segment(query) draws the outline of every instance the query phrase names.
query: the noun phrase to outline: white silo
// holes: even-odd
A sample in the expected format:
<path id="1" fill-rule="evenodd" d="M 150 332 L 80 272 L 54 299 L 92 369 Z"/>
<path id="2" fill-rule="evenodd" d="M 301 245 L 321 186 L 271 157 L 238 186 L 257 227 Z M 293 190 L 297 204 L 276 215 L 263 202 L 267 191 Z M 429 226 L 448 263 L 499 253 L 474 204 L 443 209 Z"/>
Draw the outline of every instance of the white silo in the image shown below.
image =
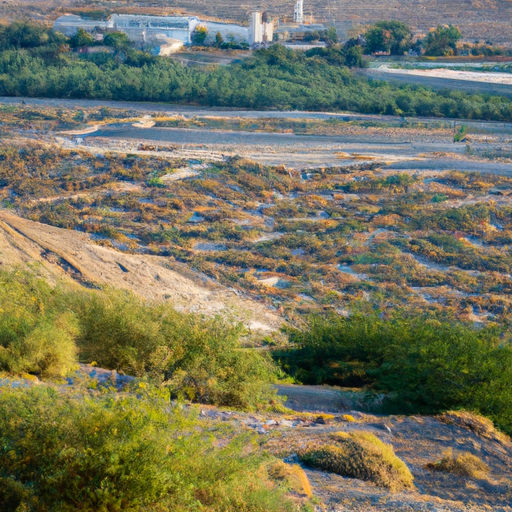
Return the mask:
<path id="1" fill-rule="evenodd" d="M 264 32 L 263 34 L 262 12 L 252 12 L 251 15 L 249 31 L 249 43 L 250 45 L 263 42 L 263 38 Z"/>
<path id="2" fill-rule="evenodd" d="M 294 22 L 297 23 L 303 23 L 304 21 L 303 8 L 303 0 L 297 0 L 296 5 L 295 3 L 294 18 Z"/>

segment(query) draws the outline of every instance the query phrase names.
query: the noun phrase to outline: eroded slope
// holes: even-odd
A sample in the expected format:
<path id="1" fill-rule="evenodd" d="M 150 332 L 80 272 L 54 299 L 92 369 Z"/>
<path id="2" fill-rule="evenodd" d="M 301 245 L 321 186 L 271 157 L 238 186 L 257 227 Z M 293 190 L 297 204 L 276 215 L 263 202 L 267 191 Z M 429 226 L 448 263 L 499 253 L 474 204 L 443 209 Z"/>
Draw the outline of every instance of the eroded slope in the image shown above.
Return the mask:
<path id="1" fill-rule="evenodd" d="M 267 331 L 276 329 L 281 324 L 281 319 L 256 302 L 238 296 L 236 292 L 219 285 L 186 267 L 163 257 L 122 253 L 115 250 L 94 244 L 89 235 L 74 231 L 57 228 L 28 220 L 0 211 L 0 260 L 3 266 L 35 266 L 42 275 L 54 282 L 63 277 L 87 286 L 98 286 L 107 285 L 132 291 L 150 300 L 169 300 L 179 309 L 213 315 L 221 313 L 242 321 L 252 329 Z"/>

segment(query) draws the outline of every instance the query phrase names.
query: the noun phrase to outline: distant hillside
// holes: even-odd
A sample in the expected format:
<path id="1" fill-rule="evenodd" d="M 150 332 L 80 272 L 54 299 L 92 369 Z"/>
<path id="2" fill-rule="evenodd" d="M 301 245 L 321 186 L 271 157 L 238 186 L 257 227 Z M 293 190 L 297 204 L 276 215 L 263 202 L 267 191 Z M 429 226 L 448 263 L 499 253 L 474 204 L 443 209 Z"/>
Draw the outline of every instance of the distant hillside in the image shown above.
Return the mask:
<path id="1" fill-rule="evenodd" d="M 460 27 L 466 40 L 490 40 L 496 43 L 512 43 L 512 0 L 418 0 L 414 2 L 406 0 L 382 0 L 378 2 L 371 0 L 304 0 L 304 10 L 307 20 L 311 15 L 315 21 L 337 24 L 340 33 L 345 33 L 348 27 L 369 24 L 384 19 L 396 19 L 409 23 L 414 30 L 421 33 L 440 24 L 453 24 Z M 114 12 L 135 12 L 157 14 L 178 14 L 184 12 L 230 20 L 245 21 L 252 10 L 264 10 L 277 15 L 281 18 L 293 16 L 295 0 L 245 0 L 241 2 L 237 0 L 166 0 L 156 3 L 149 0 L 137 2 L 130 0 L 113 3 L 102 0 L 92 2 L 88 0 L 49 0 L 45 2 L 38 0 L 7 0 L 0 4 L 0 23 L 27 16 L 33 18 L 51 21 L 65 12 L 95 11 L 95 17 Z"/>
<path id="2" fill-rule="evenodd" d="M 416 30 L 422 32 L 441 24 L 454 24 L 460 26 L 466 39 L 488 39 L 494 42 L 512 42 L 512 0 L 382 0 L 378 2 L 371 0 L 304 0 L 304 8 L 306 16 L 313 15 L 317 21 L 351 22 L 355 25 L 372 23 L 382 19 L 396 19 L 407 22 Z M 281 16 L 293 16 L 294 0 L 246 0 L 241 3 L 236 0 L 173 0 L 173 6 L 185 8 L 190 11 L 226 18 L 244 19 L 249 11 L 256 9 L 268 10 Z"/>

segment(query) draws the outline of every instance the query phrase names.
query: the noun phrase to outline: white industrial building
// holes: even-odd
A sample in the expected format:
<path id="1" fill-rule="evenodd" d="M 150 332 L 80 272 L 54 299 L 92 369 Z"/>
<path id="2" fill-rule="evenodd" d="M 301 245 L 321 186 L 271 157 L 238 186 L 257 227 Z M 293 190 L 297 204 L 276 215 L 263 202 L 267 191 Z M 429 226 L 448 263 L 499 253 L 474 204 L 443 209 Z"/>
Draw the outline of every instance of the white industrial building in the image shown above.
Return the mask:
<path id="1" fill-rule="evenodd" d="M 294 11 L 294 22 L 300 24 L 304 23 L 303 4 L 303 0 L 297 0 Z"/>
<path id="2" fill-rule="evenodd" d="M 104 21 L 87 20 L 75 15 L 67 15 L 59 17 L 53 24 L 53 28 L 69 37 L 75 35 L 80 27 L 90 33 L 105 33 L 117 31 L 126 33 L 130 41 L 145 46 L 160 46 L 167 44 L 166 51 L 175 51 L 180 42 L 185 45 L 191 44 L 193 31 L 199 26 L 205 26 L 209 32 L 207 42 L 212 43 L 217 33 L 221 34 L 223 40 L 239 43 L 246 42 L 251 45 L 272 42 L 274 27 L 272 22 L 263 21 L 264 16 L 259 12 L 254 12 L 251 16 L 249 28 L 234 24 L 209 21 L 202 21 L 197 17 L 159 16 L 119 14 L 114 14 Z M 172 50 L 168 49 L 172 46 Z"/>
<path id="3" fill-rule="evenodd" d="M 249 28 L 243 26 L 230 23 L 226 23 L 209 21 L 205 21 L 201 23 L 208 29 L 208 37 L 206 42 L 210 44 L 215 42 L 216 33 L 220 33 L 223 40 L 228 42 L 232 41 L 236 43 L 249 42 Z"/>
<path id="4" fill-rule="evenodd" d="M 121 31 L 127 34 L 130 40 L 136 43 L 151 43 L 161 42 L 162 37 L 174 41 L 180 41 L 184 44 L 191 44 L 191 35 L 195 29 L 201 22 L 197 17 L 156 16 L 114 14 L 104 21 L 89 20 L 73 15 L 60 16 L 53 24 L 53 28 L 69 37 L 75 35 L 80 27 L 89 33 Z"/>
<path id="5" fill-rule="evenodd" d="M 249 44 L 254 44 L 263 42 L 263 29 L 262 14 L 260 11 L 251 13 L 249 33 Z"/>
<path id="6" fill-rule="evenodd" d="M 79 28 L 81 28 L 90 33 L 97 31 L 103 31 L 113 27 L 113 26 L 109 20 L 104 21 L 90 20 L 84 19 L 79 16 L 68 14 L 57 18 L 53 24 L 53 29 L 69 37 L 75 36 Z"/>
<path id="7" fill-rule="evenodd" d="M 114 30 L 126 33 L 131 41 L 151 44 L 157 40 L 157 35 L 171 39 L 181 41 L 185 44 L 191 44 L 191 34 L 200 23 L 200 20 L 196 17 L 155 16 L 139 15 L 114 14 L 109 17 L 109 22 L 112 23 Z"/>
<path id="8" fill-rule="evenodd" d="M 248 41 L 250 45 L 265 43 L 271 43 L 273 40 L 274 26 L 273 22 L 267 20 L 265 15 L 265 20 L 261 12 L 251 12 L 249 31 L 248 37 Z"/>

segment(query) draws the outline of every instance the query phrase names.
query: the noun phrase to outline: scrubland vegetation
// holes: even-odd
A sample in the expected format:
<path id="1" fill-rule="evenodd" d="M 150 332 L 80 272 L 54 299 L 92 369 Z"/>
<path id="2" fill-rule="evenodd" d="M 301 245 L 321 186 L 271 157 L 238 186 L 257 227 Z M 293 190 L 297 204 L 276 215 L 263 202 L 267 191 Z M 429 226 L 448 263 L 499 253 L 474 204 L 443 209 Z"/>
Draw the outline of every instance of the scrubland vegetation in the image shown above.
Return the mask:
<path id="1" fill-rule="evenodd" d="M 133 396 L 114 397 L 108 394 L 92 397 L 79 393 L 74 397 L 46 387 L 0 391 L 0 507 L 3 512 L 130 511 L 164 511 L 273 512 L 298 511 L 300 507 L 285 496 L 292 486 L 288 475 L 270 476 L 277 461 L 257 450 L 250 437 L 230 435 L 228 431 L 211 430 L 192 413 L 169 407 L 169 396 L 162 392 L 152 392 L 141 386 Z"/>
<path id="2" fill-rule="evenodd" d="M 366 481 L 379 492 L 414 491 L 414 477 L 486 479 L 506 458 L 512 426 L 512 254 L 512 178 L 491 174 L 448 172 L 401 172 L 383 168 L 375 156 L 339 154 L 346 166 L 299 170 L 259 164 L 236 156 L 214 164 L 172 157 L 173 146 L 160 156 L 154 147 L 149 154 L 59 149 L 46 134 L 96 123 L 134 123 L 140 114 L 105 108 L 76 109 L 0 107 L 0 207 L 27 219 L 88 234 L 89 243 L 124 252 L 157 257 L 163 265 L 184 264 L 241 294 L 266 304 L 287 322 L 281 333 L 250 338 L 256 348 L 248 348 L 245 328 L 229 319 L 177 312 L 170 303 L 152 303 L 128 292 L 100 287 L 70 271 L 65 280 L 50 284 L 37 276 L 37 268 L 0 270 L 0 510 L 8 512 L 185 512 L 311 512 L 313 490 L 306 474 L 310 468 Z M 500 98 L 393 85 L 358 78 L 349 68 L 363 65 L 360 47 L 354 42 L 297 54 L 277 45 L 230 66 L 200 70 L 134 50 L 125 37 L 111 33 L 104 39 L 111 51 L 86 56 L 71 50 L 93 42 L 83 33 L 70 40 L 42 26 L 16 23 L 0 28 L 0 94 L 34 96 L 162 101 L 268 109 L 350 110 L 367 113 L 512 120 L 512 101 Z M 404 119 L 385 123 L 343 120 L 176 118 L 154 118 L 157 127 L 247 130 L 322 135 L 377 134 L 397 140 L 414 130 L 438 140 L 462 141 L 469 133 L 442 120 L 410 124 Z M 290 415 L 273 385 L 281 379 L 299 384 L 327 384 L 343 387 L 372 413 L 429 414 L 436 418 L 394 418 L 391 428 L 369 413 Z M 485 461 L 473 453 L 447 451 L 413 457 L 402 433 L 417 441 L 426 421 L 428 432 L 462 433 L 469 451 L 485 453 Z M 407 25 L 385 21 L 367 30 L 368 48 L 400 54 L 414 45 Z M 454 53 L 460 33 L 450 26 L 430 33 L 424 41 L 430 55 Z M 90 367 L 115 370 L 106 384 L 85 375 Z M 497 502 L 506 502 L 510 482 L 496 484 Z M 487 441 L 500 443 L 500 456 L 481 447 Z M 126 387 L 115 387 L 118 376 L 125 374 Z"/>
<path id="3" fill-rule="evenodd" d="M 136 297 L 125 292 L 115 291 L 72 292 L 62 288 L 52 288 L 42 280 L 21 272 L 2 272 L 0 276 L 0 370 L 9 374 L 32 374 L 44 378 L 64 376 L 76 368 L 78 362 L 93 362 L 107 368 L 146 379 L 153 383 L 169 388 L 173 396 L 207 404 L 214 404 L 248 409 L 270 405 L 277 400 L 271 386 L 277 375 L 275 365 L 263 354 L 241 350 L 240 345 L 241 328 L 220 319 L 208 319 L 176 312 L 172 307 L 145 303 Z"/>
<path id="4" fill-rule="evenodd" d="M 507 247 L 512 239 L 511 209 L 505 198 L 511 178 L 487 174 L 444 172 L 430 178 L 415 174 L 382 171 L 377 163 L 314 170 L 304 177 L 283 167 L 264 166 L 239 159 L 212 165 L 186 180 L 165 181 L 179 169 L 187 167 L 187 162 L 154 156 L 108 154 L 97 159 L 87 152 L 27 145 L 19 148 L 8 144 L 1 150 L 0 175 L 1 206 L 32 220 L 89 233 L 96 243 L 123 251 L 164 256 L 179 261 L 276 308 L 282 307 L 290 322 L 309 312 L 362 310 L 367 302 L 382 312 L 391 308 L 420 309 L 462 320 L 499 321 L 508 340 L 512 262 Z M 267 286 L 268 278 L 279 278 L 278 286 Z"/>
<path id="5" fill-rule="evenodd" d="M 484 478 L 489 471 L 489 467 L 480 459 L 476 456 L 470 453 L 455 453 L 450 449 L 443 453 L 443 456 L 441 460 L 427 465 L 427 468 L 434 471 L 439 471 L 458 474 L 456 475 L 472 478 Z"/>
<path id="6" fill-rule="evenodd" d="M 321 469 L 348 477 L 371 481 L 377 485 L 395 491 L 404 490 L 413 486 L 413 477 L 405 463 L 395 455 L 392 446 L 385 444 L 372 433 L 360 431 L 351 433 L 339 432 L 331 436 L 333 444 L 317 444 L 313 443 L 304 448 L 300 455 L 302 461 L 306 464 Z"/>
<path id="7" fill-rule="evenodd" d="M 394 85 L 356 77 L 346 66 L 360 65 L 361 61 L 354 49 L 336 46 L 304 53 L 288 50 L 278 45 L 257 52 L 250 58 L 242 62 L 211 70 L 200 70 L 185 67 L 172 59 L 157 57 L 123 46 L 113 45 L 114 53 L 100 53 L 81 55 L 70 52 L 67 38 L 40 25 L 14 23 L 0 30 L 0 94 L 11 96 L 94 98 L 122 100 L 159 101 L 243 108 L 325 110 L 345 110 L 368 113 L 502 120 L 512 120 L 512 101 L 504 98 L 481 95 L 469 95 L 456 91 L 435 92 L 426 88 Z"/>
<path id="8" fill-rule="evenodd" d="M 375 158 L 339 153 L 346 166 L 302 171 L 258 164 L 238 157 L 216 163 L 193 161 L 166 156 L 65 150 L 47 143 L 21 141 L 19 135 L 83 127 L 85 122 L 133 123 L 141 114 L 102 108 L 77 110 L 1 107 L 0 120 L 4 140 L 0 148 L 0 207 L 32 220 L 89 234 L 93 243 L 124 252 L 160 256 L 184 264 L 272 308 L 289 322 L 284 334 L 257 339 L 258 349 L 244 348 L 245 329 L 225 319 L 178 313 L 171 305 L 146 302 L 126 292 L 58 284 L 54 288 L 29 272 L 0 272 L 0 509 L 11 512 L 98 510 L 261 512 L 310 510 L 289 495 L 311 496 L 312 490 L 303 470 L 265 454 L 260 443 L 221 424 L 210 425 L 191 403 L 264 413 L 285 411 L 273 385 L 281 376 L 305 384 L 329 384 L 358 389 L 375 411 L 411 414 L 441 414 L 440 421 L 476 432 L 483 438 L 506 439 L 493 426 L 512 434 L 511 270 L 512 212 L 509 193 L 512 182 L 508 176 L 455 172 L 402 172 L 383 169 Z M 508 100 L 393 86 L 356 79 L 346 67 L 348 55 L 340 46 L 298 55 L 276 46 L 228 68 L 200 71 L 131 50 L 123 41 L 113 41 L 113 54 L 86 58 L 68 51 L 66 40 L 50 31 L 20 26 L 0 28 L 0 93 L 55 96 L 90 97 L 175 101 L 264 108 L 349 109 L 362 112 L 509 119 L 512 108 Z M 363 480 L 392 491 L 413 489 L 413 475 L 391 447 L 370 433 L 355 431 L 300 445 L 297 455 L 308 466 Z M 184 119 L 156 117 L 156 126 L 264 131 L 322 135 L 377 134 L 401 139 L 412 130 L 440 140 L 454 140 L 453 128 L 446 122 L 315 120 Z M 68 385 L 80 363 L 88 363 L 136 377 L 126 394 L 86 385 Z M 421 467 L 467 478 L 485 478 L 489 467 L 473 454 L 448 454 L 423 461 Z M 347 428 L 362 428 L 356 412 L 339 418 Z M 31 389 L 11 389 L 13 379 L 34 383 Z M 332 415 L 313 415 L 319 424 L 335 421 Z"/>
<path id="9" fill-rule="evenodd" d="M 272 406 L 268 385 L 277 372 L 258 350 L 242 362 L 234 353 L 248 355 L 229 341 L 229 326 L 219 329 L 215 322 L 181 315 L 169 309 L 144 303 L 126 293 L 54 289 L 26 272 L 1 273 L 0 302 L 0 365 L 0 507 L 7 512 L 126 510 L 257 512 L 311 511 L 305 497 L 312 495 L 309 481 L 300 466 L 285 464 L 265 453 L 253 437 L 225 424 L 211 423 L 177 398 L 247 409 Z M 491 331 L 412 318 L 400 322 L 356 315 L 348 319 L 319 319 L 300 331 L 291 332 L 292 352 L 280 360 L 289 372 L 304 364 L 297 376 L 308 383 L 308 371 L 330 383 L 326 375 L 336 373 L 336 383 L 365 386 L 367 390 L 389 391 L 390 408 L 403 399 L 407 412 L 424 412 L 456 406 L 483 410 L 504 430 L 510 430 L 510 397 L 505 395 L 512 359 L 508 345 L 498 346 Z M 412 473 L 390 446 L 370 432 L 358 430 L 300 441 L 298 456 L 308 466 L 369 482 L 393 492 L 414 488 Z M 76 378 L 74 353 L 61 357 L 68 347 L 39 336 L 38 351 L 27 340 L 39 334 L 45 325 L 58 341 L 61 328 L 75 345 L 79 360 L 87 361 L 96 355 L 103 366 L 140 375 L 123 392 Z M 445 454 L 441 460 L 430 463 L 428 469 L 470 478 L 486 478 L 490 468 L 474 454 Z M 442 416 L 442 422 L 464 425 L 494 439 L 497 435 L 489 421 L 466 413 L 450 412 Z M 28 383 L 35 375 L 51 383 L 28 386 L 12 380 L 19 376 Z M 276 435 L 275 442 L 289 450 L 289 439 Z M 26 355 L 10 366 L 13 352 Z M 187 361 L 176 359 L 176 352 L 187 355 Z M 333 415 L 321 415 L 323 421 L 334 421 Z M 63 311 L 72 330 L 61 322 Z M 345 423 L 355 424 L 353 417 L 343 416 Z M 162 367 L 167 371 L 167 381 L 160 378 Z M 487 410 L 477 400 L 486 400 Z M 41 362 L 53 361 L 51 368 Z"/>
<path id="10" fill-rule="evenodd" d="M 462 408 L 479 412 L 490 418 L 506 432 L 512 433 L 512 398 L 509 384 L 512 378 L 512 348 L 509 342 L 503 340 L 498 326 L 477 329 L 473 326 L 432 318 L 426 315 L 408 316 L 393 315 L 387 318 L 376 315 L 361 314 L 348 317 L 313 318 L 310 329 L 291 331 L 291 341 L 296 347 L 283 355 L 282 363 L 304 383 L 326 383 L 367 388 L 388 393 L 383 408 L 394 411 L 433 413 L 451 409 Z"/>

